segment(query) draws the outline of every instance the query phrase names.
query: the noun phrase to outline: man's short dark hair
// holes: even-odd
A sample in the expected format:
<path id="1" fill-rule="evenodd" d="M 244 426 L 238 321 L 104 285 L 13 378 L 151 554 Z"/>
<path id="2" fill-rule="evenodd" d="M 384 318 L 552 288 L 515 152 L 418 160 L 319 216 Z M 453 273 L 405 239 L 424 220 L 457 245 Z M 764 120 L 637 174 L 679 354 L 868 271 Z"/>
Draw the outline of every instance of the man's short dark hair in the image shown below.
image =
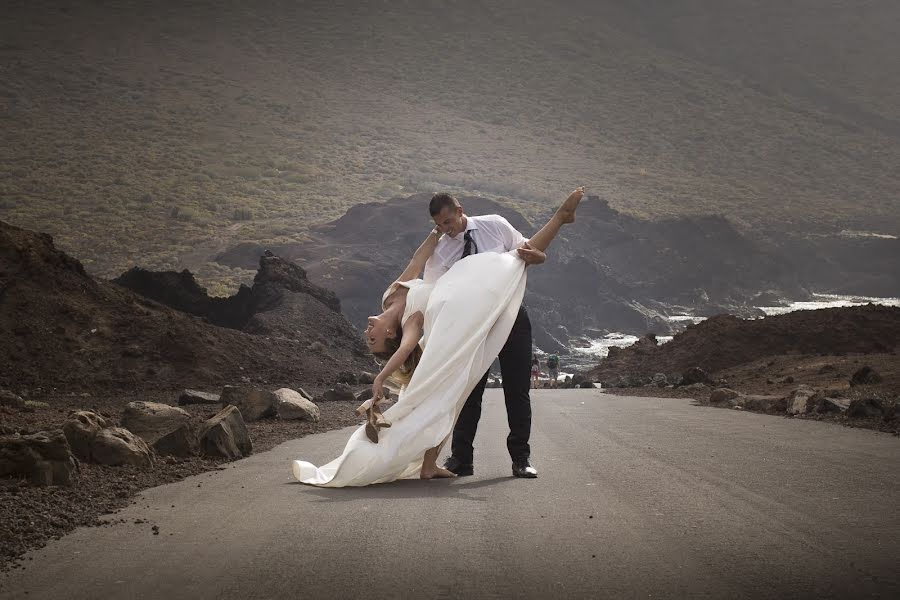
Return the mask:
<path id="1" fill-rule="evenodd" d="M 447 193 L 436 193 L 431 200 L 429 206 L 430 215 L 433 217 L 437 215 L 445 208 L 450 207 L 455 208 L 460 206 L 459 202 L 451 195 Z"/>

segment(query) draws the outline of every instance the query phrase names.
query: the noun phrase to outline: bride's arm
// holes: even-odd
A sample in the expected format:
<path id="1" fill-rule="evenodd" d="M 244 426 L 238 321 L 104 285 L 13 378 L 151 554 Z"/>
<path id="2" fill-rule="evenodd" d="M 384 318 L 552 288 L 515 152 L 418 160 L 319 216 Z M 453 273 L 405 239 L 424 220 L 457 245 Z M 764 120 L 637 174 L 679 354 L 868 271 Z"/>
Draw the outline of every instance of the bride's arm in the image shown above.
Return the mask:
<path id="1" fill-rule="evenodd" d="M 373 392 L 373 398 L 378 398 L 383 396 L 383 386 L 386 379 L 401 367 L 417 345 L 422 336 L 424 319 L 420 312 L 409 318 L 403 328 L 403 333 L 402 340 L 398 349 L 387 362 L 381 371 L 374 379 L 372 388 Z"/>
<path id="2" fill-rule="evenodd" d="M 439 239 L 441 235 L 436 228 L 433 229 L 415 252 L 408 265 L 398 278 L 397 281 L 404 282 L 417 278 L 424 268 L 426 262 L 433 253 Z"/>

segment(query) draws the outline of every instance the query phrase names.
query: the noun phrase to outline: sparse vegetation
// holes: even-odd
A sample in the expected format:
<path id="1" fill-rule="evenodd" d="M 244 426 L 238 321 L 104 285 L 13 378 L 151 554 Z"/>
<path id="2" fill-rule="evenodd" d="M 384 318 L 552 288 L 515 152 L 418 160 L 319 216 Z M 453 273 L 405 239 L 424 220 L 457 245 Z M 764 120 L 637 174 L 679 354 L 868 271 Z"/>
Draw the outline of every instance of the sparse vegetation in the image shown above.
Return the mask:
<path id="1" fill-rule="evenodd" d="M 2 24 L 1 113 L 5 115 L 0 152 L 0 219 L 49 233 L 99 275 L 112 278 L 136 263 L 151 269 L 182 268 L 218 276 L 206 261 L 239 240 L 299 239 L 307 227 L 340 217 L 353 204 L 438 189 L 479 194 L 508 203 L 532 219 L 577 182 L 608 198 L 613 206 L 645 218 L 717 212 L 749 228 L 850 229 L 897 235 L 900 221 L 894 202 L 900 191 L 900 139 L 894 133 L 900 88 L 887 63 L 866 58 L 896 54 L 896 40 L 874 24 L 890 22 L 900 9 L 885 5 L 854 17 L 872 25 L 869 39 L 852 38 L 845 14 L 804 1 L 782 9 L 776 22 L 735 3 L 709 4 L 705 17 L 721 27 L 704 27 L 687 9 L 667 5 L 655 16 L 618 2 L 583 5 L 520 3 L 501 9 L 477 3 L 430 3 L 419 12 L 389 5 L 377 9 L 298 5 L 292 13 L 249 22 L 241 10 L 216 5 L 214 20 L 200 8 L 188 12 L 113 14 L 99 6 L 83 5 L 68 15 L 25 3 L 9 9 Z M 176 26 L 198 31 L 198 36 L 172 36 L 160 50 L 133 56 L 112 51 L 136 39 L 153 50 L 160 31 Z M 834 44 L 852 39 L 855 53 L 819 60 L 822 38 Z M 782 23 L 791 36 L 758 35 L 759 23 Z M 213 21 L 226 46 L 211 46 L 203 34 Z M 764 73 L 748 58 L 761 52 L 770 58 Z M 243 50 L 247 39 L 271 41 L 253 52 Z M 192 240 L 191 252 L 172 253 L 187 240 Z M 103 42 L 80 46 L 81 34 Z M 747 29 L 733 29 L 735 10 Z"/>

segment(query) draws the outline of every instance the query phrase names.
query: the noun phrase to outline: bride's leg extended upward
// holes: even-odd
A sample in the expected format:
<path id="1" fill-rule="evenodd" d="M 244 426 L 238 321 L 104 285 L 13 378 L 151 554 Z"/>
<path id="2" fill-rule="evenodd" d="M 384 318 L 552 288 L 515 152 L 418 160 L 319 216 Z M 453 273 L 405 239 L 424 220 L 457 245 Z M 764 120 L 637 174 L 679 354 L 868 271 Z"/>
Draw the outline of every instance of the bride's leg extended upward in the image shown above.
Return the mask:
<path id="1" fill-rule="evenodd" d="M 575 222 L 575 213 L 578 206 L 584 195 L 584 187 L 582 186 L 573 191 L 560 206 L 551 218 L 528 242 L 531 247 L 541 251 L 545 251 L 556 236 L 563 225 Z"/>

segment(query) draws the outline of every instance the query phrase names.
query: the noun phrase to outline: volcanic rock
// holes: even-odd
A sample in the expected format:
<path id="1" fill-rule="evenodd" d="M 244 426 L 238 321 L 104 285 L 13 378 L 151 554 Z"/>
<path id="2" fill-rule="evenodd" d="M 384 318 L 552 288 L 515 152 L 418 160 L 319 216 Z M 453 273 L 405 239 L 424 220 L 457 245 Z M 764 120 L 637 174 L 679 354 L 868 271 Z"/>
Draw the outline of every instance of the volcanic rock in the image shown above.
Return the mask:
<path id="1" fill-rule="evenodd" d="M 107 427 L 109 423 L 103 417 L 92 411 L 83 410 L 70 413 L 62 425 L 62 429 L 73 454 L 80 460 L 87 462 L 91 462 L 91 446 L 98 432 Z"/>
<path id="2" fill-rule="evenodd" d="M 884 404 L 878 398 L 858 398 L 851 401 L 846 412 L 847 416 L 851 418 L 860 418 L 883 417 L 885 412 Z"/>
<path id="3" fill-rule="evenodd" d="M 221 398 L 219 394 L 211 393 L 188 389 L 185 389 L 180 395 L 178 401 L 179 405 L 203 404 L 210 405 L 217 405 L 221 403 Z"/>
<path id="4" fill-rule="evenodd" d="M 109 427 L 100 430 L 94 437 L 91 444 L 91 459 L 98 464 L 115 466 L 122 465 L 150 466 L 152 462 L 151 450 L 142 439 L 126 429 L 119 427 Z"/>
<path id="5" fill-rule="evenodd" d="M 0 437 L 0 477 L 14 476 L 27 478 L 33 485 L 72 485 L 78 472 L 77 462 L 71 452 L 65 436 L 61 430 L 52 430 L 24 436 Z"/>
<path id="6" fill-rule="evenodd" d="M 288 420 L 304 420 L 318 422 L 320 418 L 320 410 L 314 403 L 304 397 L 296 391 L 286 388 L 282 388 L 274 392 L 276 403 L 276 410 L 279 417 Z"/>
<path id="7" fill-rule="evenodd" d="M 239 408 L 229 405 L 203 424 L 199 431 L 200 444 L 202 453 L 209 456 L 218 457 L 234 460 L 250 455 L 252 451 L 252 442 Z"/>
<path id="8" fill-rule="evenodd" d="M 867 365 L 862 367 L 853 374 L 850 380 L 850 386 L 867 385 L 874 385 L 882 382 L 882 377 L 874 370 L 869 366 Z"/>
<path id="9" fill-rule="evenodd" d="M 224 386 L 220 398 L 222 406 L 232 405 L 238 408 L 243 419 L 249 422 L 255 421 L 265 417 L 276 416 L 276 398 L 272 392 L 262 389 L 243 386 Z"/>

